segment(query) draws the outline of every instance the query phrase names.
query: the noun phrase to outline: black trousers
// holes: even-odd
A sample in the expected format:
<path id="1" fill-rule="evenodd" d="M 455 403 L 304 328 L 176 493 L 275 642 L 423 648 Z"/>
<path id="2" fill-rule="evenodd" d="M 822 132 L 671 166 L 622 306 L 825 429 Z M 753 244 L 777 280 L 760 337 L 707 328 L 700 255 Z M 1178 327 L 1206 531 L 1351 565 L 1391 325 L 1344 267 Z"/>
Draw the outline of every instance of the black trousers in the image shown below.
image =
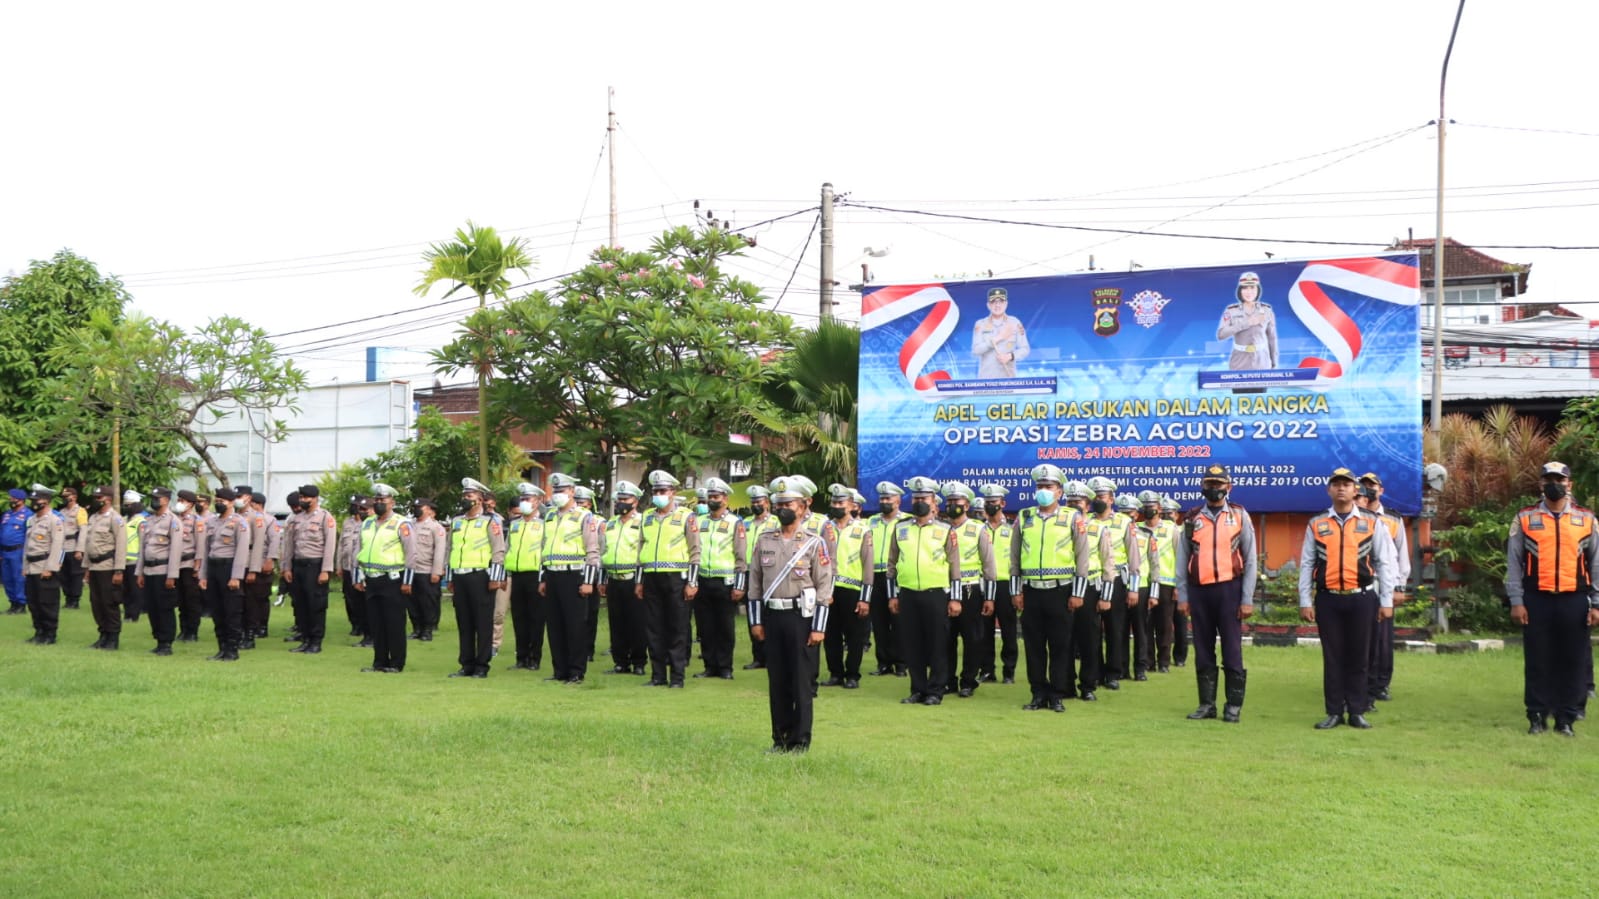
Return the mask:
<path id="1" fill-rule="evenodd" d="M 1103 661 L 1102 678 L 1104 682 L 1118 681 L 1131 676 L 1129 653 L 1129 608 L 1127 604 L 1128 591 L 1125 583 L 1119 577 L 1113 583 L 1110 599 L 1110 608 L 1101 614 L 1101 625 L 1103 644 Z"/>
<path id="2" fill-rule="evenodd" d="M 928 590 L 900 590 L 898 599 L 899 613 L 896 623 L 896 634 L 911 681 L 911 693 L 926 696 L 943 696 L 949 677 L 948 641 L 951 622 L 948 613 L 949 593 L 947 589 L 937 588 Z"/>
<path id="3" fill-rule="evenodd" d="M 1524 695 L 1528 718 L 1540 721 L 1552 715 L 1558 724 L 1572 724 L 1584 703 L 1586 669 L 1584 660 L 1590 653 L 1590 630 L 1586 622 L 1588 607 L 1584 596 L 1576 593 L 1548 593 L 1528 590 L 1524 598 L 1528 619 L 1524 632 Z"/>
<path id="4" fill-rule="evenodd" d="M 61 600 L 61 586 L 56 573 L 47 579 L 37 574 L 25 575 L 25 597 L 35 630 L 41 635 L 53 637 L 57 633 Z"/>
<path id="5" fill-rule="evenodd" d="M 587 598 L 579 594 L 583 581 L 582 570 L 565 571 L 547 570 L 543 573 L 544 580 L 548 630 L 553 675 L 564 680 L 580 679 L 586 676 L 586 638 Z"/>
<path id="6" fill-rule="evenodd" d="M 861 676 L 861 662 L 869 629 L 869 618 L 858 615 L 859 589 L 835 587 L 824 639 L 824 646 L 827 668 L 830 677 L 858 681 Z"/>
<path id="7" fill-rule="evenodd" d="M 1323 686 L 1325 710 L 1327 715 L 1363 714 L 1369 707 L 1367 676 L 1369 647 L 1375 625 L 1379 601 L 1374 593 L 1366 591 L 1351 595 L 1334 595 L 1318 589 L 1314 604 L 1324 666 Z"/>
<path id="8" fill-rule="evenodd" d="M 543 646 L 546 623 L 546 597 L 539 595 L 540 572 L 535 571 L 510 572 L 510 611 L 515 640 L 515 663 L 527 666 L 542 664 Z"/>
<path id="9" fill-rule="evenodd" d="M 605 583 L 605 600 L 611 643 L 611 656 L 616 667 L 641 670 L 648 660 L 648 652 L 644 629 L 644 611 L 642 601 L 637 598 L 635 592 L 635 582 L 632 578 L 618 579 L 613 577 Z"/>
<path id="10" fill-rule="evenodd" d="M 343 595 L 346 614 L 351 626 L 352 636 L 370 635 L 367 626 L 367 610 L 369 605 L 368 598 L 354 588 L 354 572 L 346 571 L 342 577 Z"/>
<path id="11" fill-rule="evenodd" d="M 237 649 L 243 638 L 242 624 L 243 602 L 242 589 L 230 589 L 228 585 L 234 562 L 232 558 L 208 560 L 207 573 L 206 605 L 212 610 L 213 629 L 219 650 Z"/>
<path id="12" fill-rule="evenodd" d="M 593 662 L 596 656 L 596 647 L 602 592 L 599 586 L 595 584 L 594 588 L 586 598 L 586 609 L 585 625 L 586 633 L 586 661 Z"/>
<path id="13" fill-rule="evenodd" d="M 63 558 L 60 569 L 56 576 L 60 581 L 61 592 L 66 602 L 75 607 L 80 603 L 84 585 L 85 575 L 84 562 L 73 552 L 67 552 Z"/>
<path id="14" fill-rule="evenodd" d="M 178 600 L 176 582 L 171 586 L 167 586 L 169 582 L 165 574 L 145 575 L 145 589 L 146 611 L 150 624 L 153 637 L 159 645 L 169 645 L 175 640 L 177 633 L 176 611 Z"/>
<path id="15" fill-rule="evenodd" d="M 264 633 L 267 627 L 271 605 L 271 593 L 274 581 L 274 574 L 256 572 L 253 581 L 248 573 L 244 584 L 243 623 L 246 633 L 253 636 Z"/>
<path id="16" fill-rule="evenodd" d="M 1207 585 L 1189 583 L 1187 594 L 1190 615 L 1194 625 L 1194 649 L 1196 664 L 1196 674 L 1215 670 L 1217 666 L 1216 645 L 1220 641 L 1222 667 L 1242 671 L 1242 623 L 1238 618 L 1238 611 L 1242 601 L 1242 581 L 1236 578 L 1229 581 Z"/>
<path id="17" fill-rule="evenodd" d="M 1085 693 L 1096 690 L 1102 680 L 1101 653 L 1101 615 L 1098 611 L 1099 588 L 1091 583 L 1080 607 L 1073 612 L 1070 635 L 1073 660 L 1075 665 L 1078 693 Z"/>
<path id="18" fill-rule="evenodd" d="M 361 592 L 351 591 L 365 602 L 361 617 L 365 634 L 373 643 L 373 658 L 372 667 L 380 669 L 391 668 L 403 671 L 407 660 L 406 619 L 407 599 L 402 592 L 403 578 L 376 577 L 364 579 L 364 598 Z"/>
<path id="19" fill-rule="evenodd" d="M 296 559 L 293 564 L 293 582 L 291 588 L 302 639 L 310 643 L 319 644 L 324 641 L 329 593 L 328 583 L 317 583 L 323 572 L 321 559 Z"/>
<path id="20" fill-rule="evenodd" d="M 653 681 L 683 683 L 689 655 L 689 602 L 684 597 L 685 576 L 679 573 L 661 572 L 647 572 L 642 577 L 646 637 L 651 664 L 651 676 Z"/>
<path id="21" fill-rule="evenodd" d="M 700 639 L 700 653 L 706 672 L 712 675 L 732 673 L 736 641 L 735 618 L 737 606 L 732 599 L 732 583 L 725 578 L 703 578 L 699 579 L 699 588 L 692 605 L 696 626 Z"/>
<path id="22" fill-rule="evenodd" d="M 87 571 L 91 610 L 98 632 L 103 636 L 115 636 L 121 633 L 121 612 L 118 606 L 121 600 L 122 588 L 114 583 L 114 576 L 121 572 L 113 570 Z"/>
<path id="23" fill-rule="evenodd" d="M 790 749 L 808 747 L 812 739 L 813 716 L 813 700 L 811 684 L 814 670 L 807 652 L 807 644 L 811 630 L 811 618 L 802 616 L 798 610 L 765 609 L 762 617 L 765 635 L 770 711 L 773 744 Z"/>
<path id="24" fill-rule="evenodd" d="M 874 573 L 877 585 L 870 602 L 871 639 L 873 643 L 878 672 L 889 672 L 905 664 L 905 658 L 900 650 L 898 632 L 899 620 L 889 609 L 889 586 L 886 568 Z"/>
<path id="25" fill-rule="evenodd" d="M 492 642 L 494 593 L 488 589 L 488 574 L 485 570 L 455 575 L 453 581 L 453 602 L 459 635 L 458 662 L 461 668 L 470 672 L 488 672 L 492 655 Z"/>
<path id="26" fill-rule="evenodd" d="M 982 672 L 991 675 L 996 673 L 995 661 L 994 625 L 997 620 L 1001 647 L 999 657 L 1003 677 L 1010 678 L 1014 676 L 1018 660 L 1018 647 L 1017 642 L 1019 617 L 1014 605 L 1008 579 L 1002 579 L 995 584 L 995 614 L 986 619 L 981 644 L 983 657 L 981 667 Z"/>
<path id="27" fill-rule="evenodd" d="M 439 625 L 441 614 L 441 605 L 442 583 L 434 582 L 431 573 L 413 572 L 413 588 L 407 602 L 412 628 L 419 633 L 435 631 Z"/>
<path id="28" fill-rule="evenodd" d="M 1394 666 L 1394 620 L 1390 618 L 1375 623 L 1368 653 L 1368 694 L 1374 701 L 1377 694 L 1390 687 Z"/>
<path id="29" fill-rule="evenodd" d="M 957 687 L 957 668 L 958 664 L 958 687 L 976 688 L 982 667 L 983 623 L 988 622 L 987 642 L 992 642 L 992 619 L 982 616 L 983 591 L 981 585 L 966 585 L 961 588 L 962 605 L 960 615 L 951 621 L 947 643 L 947 672 L 946 692 L 953 692 Z"/>
<path id="30" fill-rule="evenodd" d="M 1044 701 L 1064 700 L 1073 694 L 1071 661 L 1073 644 L 1073 624 L 1078 615 L 1069 608 L 1070 586 L 1041 589 L 1023 584 L 1024 608 L 1020 616 L 1025 646 L 1027 677 L 1033 699 Z"/>
<path id="31" fill-rule="evenodd" d="M 138 586 L 136 574 L 136 565 L 130 564 L 125 566 L 122 590 L 123 613 L 127 620 L 135 620 L 144 613 L 146 605 L 146 589 Z"/>
<path id="32" fill-rule="evenodd" d="M 199 585 L 198 572 L 192 567 L 185 567 L 180 570 L 177 583 L 179 630 L 182 635 L 189 637 L 197 637 L 205 606 L 205 596 Z"/>
<path id="33" fill-rule="evenodd" d="M 1176 622 L 1177 620 L 1174 585 L 1156 584 L 1146 591 L 1145 603 L 1150 606 L 1148 613 L 1150 617 L 1155 651 L 1155 664 L 1161 668 L 1169 667 L 1172 662 Z M 1152 604 L 1153 599 L 1159 602 Z"/>

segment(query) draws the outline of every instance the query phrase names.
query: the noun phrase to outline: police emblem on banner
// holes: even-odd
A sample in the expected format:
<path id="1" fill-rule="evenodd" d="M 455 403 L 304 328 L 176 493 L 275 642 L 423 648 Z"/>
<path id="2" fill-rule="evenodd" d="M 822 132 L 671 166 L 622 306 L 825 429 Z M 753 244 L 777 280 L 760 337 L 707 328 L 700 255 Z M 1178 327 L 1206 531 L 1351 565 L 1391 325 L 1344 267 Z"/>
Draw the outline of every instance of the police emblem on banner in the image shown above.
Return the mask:
<path id="1" fill-rule="evenodd" d="M 1134 312 L 1135 323 L 1150 329 L 1161 321 L 1161 311 L 1171 300 L 1157 291 L 1145 290 L 1137 293 L 1126 305 Z"/>
<path id="2" fill-rule="evenodd" d="M 1120 329 L 1119 314 L 1122 301 L 1122 289 L 1113 287 L 1098 288 L 1093 291 L 1094 317 L 1094 331 L 1101 336 L 1108 337 L 1118 333 Z"/>

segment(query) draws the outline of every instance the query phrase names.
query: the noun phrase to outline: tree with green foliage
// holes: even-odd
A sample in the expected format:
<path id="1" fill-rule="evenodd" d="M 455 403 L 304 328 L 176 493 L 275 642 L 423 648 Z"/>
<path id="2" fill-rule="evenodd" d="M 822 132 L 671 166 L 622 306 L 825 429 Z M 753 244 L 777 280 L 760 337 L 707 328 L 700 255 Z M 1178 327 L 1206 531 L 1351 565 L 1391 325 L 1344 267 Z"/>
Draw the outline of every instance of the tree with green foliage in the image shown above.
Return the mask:
<path id="1" fill-rule="evenodd" d="M 480 316 L 487 307 L 487 297 L 491 294 L 500 300 L 506 300 L 511 286 L 509 274 L 514 271 L 526 272 L 534 263 L 523 238 L 504 241 L 493 228 L 477 226 L 469 221 L 465 228 L 457 230 L 453 241 L 436 243 L 424 254 L 422 278 L 413 291 L 423 297 L 440 281 L 454 283 L 444 298 L 465 287 L 477 296 L 479 314 L 468 318 L 463 336 L 457 340 L 470 358 L 470 365 L 476 371 L 478 384 L 479 480 L 488 484 L 490 410 L 487 386 L 495 362 L 493 332 L 478 330 L 473 326 L 487 323 Z"/>
<path id="2" fill-rule="evenodd" d="M 860 333 L 854 327 L 831 320 L 822 320 L 815 331 L 805 332 L 795 340 L 794 346 L 768 367 L 761 386 L 772 411 L 759 417 L 776 462 L 785 473 L 803 474 L 822 486 L 835 482 L 854 486 L 856 479 L 857 389 Z"/>
<path id="3" fill-rule="evenodd" d="M 394 487 L 405 499 L 429 498 L 437 502 L 444 515 L 453 511 L 460 497 L 460 480 L 473 470 L 484 471 L 477 458 L 477 427 L 471 422 L 453 423 L 433 407 L 423 407 L 417 421 L 417 436 L 377 455 L 342 466 L 316 481 L 324 496 L 335 497 L 341 508 L 351 494 L 369 495 L 371 483 L 382 482 Z M 529 462 L 516 445 L 502 435 L 491 439 L 487 478 L 480 474 L 479 479 L 501 494 L 518 481 Z"/>
<path id="4" fill-rule="evenodd" d="M 435 354 L 435 363 L 443 374 L 473 368 L 481 357 L 481 340 L 488 339 L 500 372 L 491 394 L 501 427 L 556 428 L 561 467 L 608 490 L 613 459 L 627 452 L 643 458 L 649 466 L 687 472 L 718 460 L 740 457 L 747 448 L 730 443 L 728 433 L 749 428 L 761 411 L 761 353 L 791 345 L 792 322 L 766 306 L 756 286 L 723 272 L 720 262 L 747 247 L 744 237 L 714 229 L 698 233 L 686 227 L 667 231 L 641 252 L 602 246 L 583 269 L 563 279 L 555 293 L 537 292 L 470 316 L 459 338 Z"/>
<path id="5" fill-rule="evenodd" d="M 57 349 L 97 314 L 118 322 L 130 295 L 118 279 L 101 274 L 92 262 L 64 249 L 50 259 L 33 261 L 24 274 L 8 277 L 0 287 L 0 407 L 0 484 L 55 483 L 63 477 L 72 481 L 107 474 L 109 449 L 83 433 L 56 433 L 51 421 L 77 414 L 77 424 L 88 429 L 92 413 L 70 406 L 62 407 L 53 386 L 74 360 Z"/>

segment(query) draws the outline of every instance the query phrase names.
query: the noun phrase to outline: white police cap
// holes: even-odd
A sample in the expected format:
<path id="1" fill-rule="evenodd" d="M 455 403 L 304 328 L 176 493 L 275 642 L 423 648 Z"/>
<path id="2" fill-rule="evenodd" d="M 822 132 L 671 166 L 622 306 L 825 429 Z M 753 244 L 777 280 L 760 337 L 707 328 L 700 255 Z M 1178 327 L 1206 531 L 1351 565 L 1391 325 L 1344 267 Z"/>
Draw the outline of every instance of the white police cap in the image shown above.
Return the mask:
<path id="1" fill-rule="evenodd" d="M 905 483 L 906 490 L 913 494 L 921 493 L 938 495 L 939 491 L 939 485 L 937 481 L 931 478 L 922 476 L 915 476 L 908 479 Z"/>
<path id="2" fill-rule="evenodd" d="M 522 482 L 517 485 L 517 490 L 518 496 L 543 497 L 546 493 L 536 485 L 528 482 Z"/>
<path id="3" fill-rule="evenodd" d="M 1095 495 L 1107 493 L 1115 493 L 1116 489 L 1116 483 L 1108 478 L 1101 476 L 1096 476 L 1089 479 L 1087 484 L 1088 489 Z"/>
<path id="4" fill-rule="evenodd" d="M 625 496 L 642 497 L 642 491 L 637 485 L 629 481 L 624 480 L 620 480 L 615 485 L 613 489 L 613 496 Z"/>
<path id="5" fill-rule="evenodd" d="M 794 501 L 804 498 L 792 476 L 782 476 L 771 481 L 769 486 L 772 502 L 780 502 Z"/>
<path id="6" fill-rule="evenodd" d="M 942 484 L 940 489 L 941 495 L 947 499 L 958 497 L 964 498 L 970 501 L 976 497 L 973 492 L 966 484 L 956 481 L 947 481 Z"/>
<path id="7" fill-rule="evenodd" d="M 998 498 L 1002 499 L 1008 497 L 1009 491 L 1006 487 L 993 483 L 987 483 L 980 485 L 977 489 L 977 493 L 985 498 Z"/>
<path id="8" fill-rule="evenodd" d="M 790 480 L 794 482 L 798 490 L 803 498 L 811 498 L 817 491 L 817 485 L 808 478 L 802 475 L 789 475 Z"/>
<path id="9" fill-rule="evenodd" d="M 849 487 L 843 484 L 837 483 L 831 483 L 828 488 L 828 494 L 830 499 L 839 499 L 850 500 L 854 491 Z"/>
<path id="10" fill-rule="evenodd" d="M 768 488 L 758 485 L 752 485 L 746 489 L 747 496 L 751 500 L 762 498 L 769 498 L 770 494 Z"/>
<path id="11" fill-rule="evenodd" d="M 393 487 L 389 485 L 381 483 L 372 483 L 371 488 L 372 496 L 376 498 L 393 498 L 397 496 L 397 493 Z"/>
<path id="12" fill-rule="evenodd" d="M 125 491 L 122 498 L 124 503 L 138 503 L 143 501 L 143 496 L 135 490 L 130 489 Z"/>
<path id="13" fill-rule="evenodd" d="M 1052 464 L 1045 463 L 1034 467 L 1030 473 L 1035 485 L 1045 482 L 1051 482 L 1057 484 L 1063 483 L 1064 475 L 1060 468 Z"/>
<path id="14" fill-rule="evenodd" d="M 729 496 L 732 492 L 730 485 L 726 482 L 718 478 L 713 477 L 707 479 L 704 485 L 704 489 L 707 494 L 712 493 L 718 493 Z"/>
<path id="15" fill-rule="evenodd" d="M 875 487 L 878 496 L 903 496 L 904 490 L 899 486 L 890 481 L 885 480 L 877 483 Z"/>
<path id="16" fill-rule="evenodd" d="M 548 482 L 551 490 L 555 490 L 565 488 L 575 488 L 578 482 L 572 477 L 563 473 L 554 473 L 549 476 Z"/>
<path id="17" fill-rule="evenodd" d="M 649 473 L 647 477 L 648 484 L 652 489 L 663 488 L 668 488 L 675 489 L 680 486 L 679 480 L 667 472 L 659 470 L 654 470 Z"/>
<path id="18" fill-rule="evenodd" d="M 1067 482 L 1063 485 L 1065 497 L 1071 499 L 1087 499 L 1093 494 L 1088 484 L 1078 480 L 1072 480 Z"/>
<path id="19" fill-rule="evenodd" d="M 468 477 L 461 480 L 461 487 L 464 492 L 470 491 L 479 493 L 482 497 L 491 495 L 491 491 L 485 485 L 473 478 Z"/>

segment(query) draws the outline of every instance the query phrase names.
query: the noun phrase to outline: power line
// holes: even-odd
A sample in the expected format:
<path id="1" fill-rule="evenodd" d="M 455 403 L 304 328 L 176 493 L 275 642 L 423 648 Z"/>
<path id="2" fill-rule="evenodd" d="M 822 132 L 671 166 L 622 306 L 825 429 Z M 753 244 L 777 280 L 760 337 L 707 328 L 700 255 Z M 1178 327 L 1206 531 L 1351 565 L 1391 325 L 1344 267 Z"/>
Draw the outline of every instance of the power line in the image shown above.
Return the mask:
<path id="1" fill-rule="evenodd" d="M 797 258 L 794 268 L 790 273 L 788 280 L 773 306 L 780 305 L 799 270 L 800 264 L 821 222 L 821 216 L 819 212 Z"/>
<path id="2" fill-rule="evenodd" d="M 1541 133 L 1588 137 L 1599 137 L 1599 133 L 1560 129 L 1529 127 L 1506 126 L 1472 123 L 1464 123 L 1451 120 L 1448 124 L 1464 127 L 1518 132 Z"/>

